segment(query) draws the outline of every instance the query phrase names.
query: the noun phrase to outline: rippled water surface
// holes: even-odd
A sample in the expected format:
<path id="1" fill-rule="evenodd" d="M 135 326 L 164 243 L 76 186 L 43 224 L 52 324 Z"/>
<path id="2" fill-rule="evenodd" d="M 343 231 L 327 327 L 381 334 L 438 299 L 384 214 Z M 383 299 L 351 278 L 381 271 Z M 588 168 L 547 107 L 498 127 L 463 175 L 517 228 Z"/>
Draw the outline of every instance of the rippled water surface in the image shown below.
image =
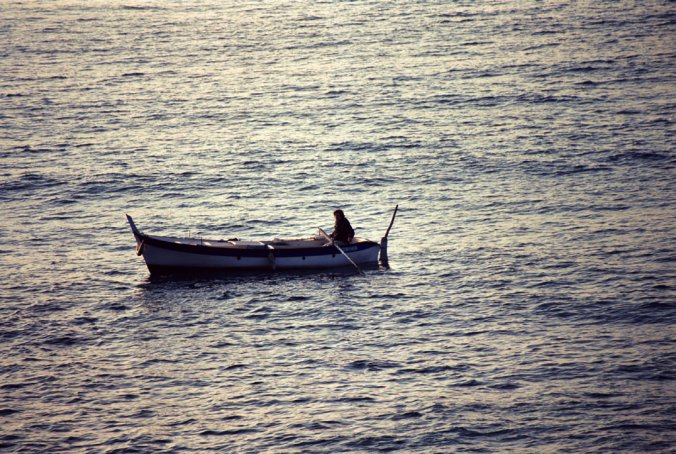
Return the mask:
<path id="1" fill-rule="evenodd" d="M 675 13 L 672 2 L 404 2 L 64 1 L 8 1 L 0 3 L 0 414 L 0 450 L 11 452 L 370 452 L 669 452 L 676 448 L 675 325 L 676 320 L 674 102 Z M 379 240 L 397 203 L 401 210 L 390 237 L 390 269 L 372 269 L 362 276 L 350 270 L 151 280 L 123 217 L 130 212 L 145 232 L 209 238 L 311 236 L 316 226 L 331 228 L 333 209 L 343 207 L 359 235 Z"/>

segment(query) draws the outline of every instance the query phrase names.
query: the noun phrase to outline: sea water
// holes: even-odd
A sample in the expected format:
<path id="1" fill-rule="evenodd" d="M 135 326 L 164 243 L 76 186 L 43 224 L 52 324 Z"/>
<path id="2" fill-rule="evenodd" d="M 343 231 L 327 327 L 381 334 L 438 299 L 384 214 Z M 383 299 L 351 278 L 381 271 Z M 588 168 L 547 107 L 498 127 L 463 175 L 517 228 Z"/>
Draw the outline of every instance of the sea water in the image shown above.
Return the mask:
<path id="1" fill-rule="evenodd" d="M 7 1 L 0 3 L 0 449 L 10 452 L 668 452 L 675 449 L 676 285 L 674 114 L 675 13 L 672 2 L 259 1 Z M 331 229 L 333 209 L 342 208 L 360 236 L 380 240 L 396 203 L 401 208 L 389 237 L 390 269 L 369 269 L 364 276 L 348 270 L 151 280 L 124 217 L 129 212 L 146 233 L 220 239 L 312 236 L 317 226 Z"/>

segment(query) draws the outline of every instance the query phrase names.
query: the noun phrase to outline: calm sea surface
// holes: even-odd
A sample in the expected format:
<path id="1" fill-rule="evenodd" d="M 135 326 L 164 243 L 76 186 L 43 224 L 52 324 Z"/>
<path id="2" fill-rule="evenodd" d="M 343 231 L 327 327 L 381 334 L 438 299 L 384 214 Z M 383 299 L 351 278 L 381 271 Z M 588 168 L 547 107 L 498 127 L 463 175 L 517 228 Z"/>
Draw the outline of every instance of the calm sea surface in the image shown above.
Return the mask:
<path id="1" fill-rule="evenodd" d="M 581 452 L 673 452 L 676 448 L 676 169 L 674 117 L 676 110 L 676 15 L 673 2 L 257 1 L 5 1 L 0 4 L 0 450 L 10 452 Z M 390 236 L 390 269 L 373 269 L 364 277 L 352 272 L 282 273 L 191 279 L 151 279 L 124 220 L 128 211 L 146 233 L 213 238 L 264 238 L 314 235 L 316 226 L 331 228 L 333 209 L 343 208 L 359 235 L 379 240 L 397 203 L 401 211 Z"/>

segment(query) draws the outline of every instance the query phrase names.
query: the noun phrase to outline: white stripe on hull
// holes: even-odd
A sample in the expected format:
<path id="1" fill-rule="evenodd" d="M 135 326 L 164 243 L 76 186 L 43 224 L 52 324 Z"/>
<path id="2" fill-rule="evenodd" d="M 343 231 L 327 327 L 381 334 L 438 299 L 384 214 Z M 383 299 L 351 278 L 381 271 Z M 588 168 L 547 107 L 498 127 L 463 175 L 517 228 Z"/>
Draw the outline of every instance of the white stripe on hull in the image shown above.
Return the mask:
<path id="1" fill-rule="evenodd" d="M 314 268 L 339 267 L 346 266 L 352 266 L 350 262 L 340 253 L 329 254 L 318 256 L 296 257 L 276 257 L 276 263 L 277 269 L 291 269 Z M 378 258 L 378 247 L 376 246 L 368 249 L 356 252 L 348 253 L 349 257 L 356 263 L 360 264 L 367 263 L 376 263 Z"/>
<path id="2" fill-rule="evenodd" d="M 159 247 L 149 245 L 145 245 L 143 252 L 144 259 L 149 266 L 155 266 L 207 268 L 235 268 L 248 269 L 269 267 L 270 263 L 269 259 L 265 257 L 244 257 L 224 256 L 196 254 L 185 252 L 169 250 Z"/>
<path id="3" fill-rule="evenodd" d="M 146 244 L 143 247 L 143 255 L 148 266 L 224 269 L 289 269 L 320 268 L 350 266 L 350 262 L 339 252 L 320 255 L 297 256 L 287 257 L 271 257 L 270 254 L 264 257 L 228 256 L 200 254 L 171 250 Z M 355 263 L 377 263 L 379 247 L 375 246 L 360 251 L 346 252 Z"/>

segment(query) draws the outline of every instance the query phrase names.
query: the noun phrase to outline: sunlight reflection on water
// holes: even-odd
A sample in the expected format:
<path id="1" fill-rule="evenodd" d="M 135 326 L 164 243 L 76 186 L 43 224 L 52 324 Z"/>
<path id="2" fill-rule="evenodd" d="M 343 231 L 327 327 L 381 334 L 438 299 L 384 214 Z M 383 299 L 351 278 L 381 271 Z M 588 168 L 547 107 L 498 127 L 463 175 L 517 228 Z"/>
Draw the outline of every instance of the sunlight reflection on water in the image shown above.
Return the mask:
<path id="1" fill-rule="evenodd" d="M 673 160 L 669 10 L 661 3 L 609 5 L 396 3 L 137 3 L 96 2 L 84 5 L 60 2 L 12 2 L 1 6 L 3 49 L 0 61 L 0 175 L 0 302 L 2 448 L 38 452 L 58 450 L 219 451 L 593 451 L 629 452 L 669 450 L 673 402 L 674 240 Z M 172 280 L 149 278 L 123 217 L 130 212 L 147 233 L 205 238 L 264 238 L 312 235 L 316 226 L 331 227 L 333 209 L 343 207 L 359 235 L 379 240 L 397 203 L 401 210 L 390 237 L 390 269 L 369 269 L 365 277 L 342 271 L 228 276 Z"/>

